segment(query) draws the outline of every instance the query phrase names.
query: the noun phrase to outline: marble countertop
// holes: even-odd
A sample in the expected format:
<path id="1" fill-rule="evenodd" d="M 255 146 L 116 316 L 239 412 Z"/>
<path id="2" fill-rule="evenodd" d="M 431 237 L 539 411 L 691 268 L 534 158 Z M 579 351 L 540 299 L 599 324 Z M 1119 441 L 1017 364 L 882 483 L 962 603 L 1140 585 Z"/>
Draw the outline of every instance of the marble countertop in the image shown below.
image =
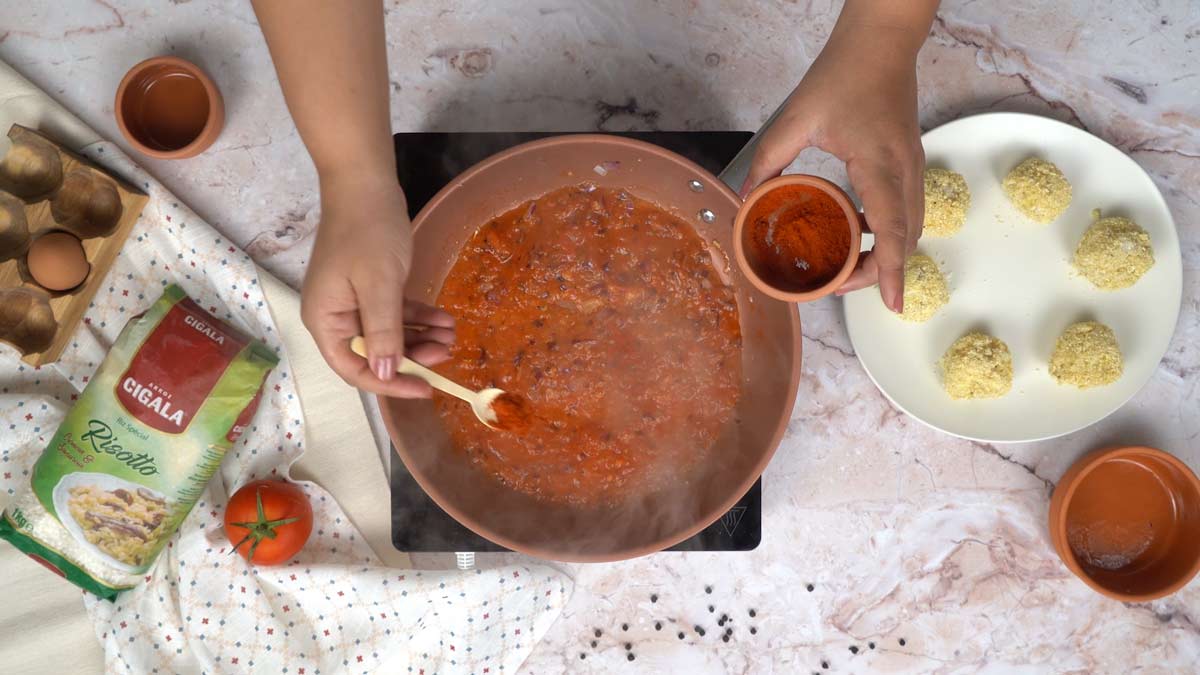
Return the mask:
<path id="1" fill-rule="evenodd" d="M 899 412 L 876 390 L 854 356 L 835 300 L 804 306 L 804 375 L 789 432 L 764 476 L 764 541 L 754 553 L 661 554 L 619 564 L 567 566 L 577 586 L 567 611 L 524 666 L 529 673 L 645 672 L 748 673 L 975 671 L 1187 671 L 1200 661 L 1200 580 L 1169 599 L 1134 606 L 1099 597 L 1070 575 L 1051 550 L 1044 522 L 1051 489 L 1070 463 L 1087 450 L 1111 443 L 1142 443 L 1167 449 L 1200 470 L 1200 134 L 1200 11 L 1186 3 L 979 3 L 946 1 L 920 59 L 920 114 L 924 128 L 983 111 L 1026 111 L 1072 122 L 1122 148 L 1150 173 L 1165 196 L 1179 226 L 1184 261 L 1184 305 L 1171 347 L 1153 380 L 1122 410 L 1089 429 L 1053 441 L 997 446 L 959 440 L 934 432 Z M 506 4 L 456 0 L 412 0 L 388 5 L 393 122 L 396 130 L 515 130 L 754 129 L 790 90 L 820 48 L 837 11 L 837 2 L 717 2 L 713 0 L 544 0 Z M 214 77 L 226 96 L 227 128 L 211 151 L 187 161 L 142 160 L 165 184 L 264 266 L 295 286 L 302 277 L 320 212 L 314 172 L 284 106 L 254 15 L 243 1 L 73 0 L 8 7 L 0 35 L 0 56 L 110 138 L 119 139 L 112 112 L 112 96 L 125 69 L 149 55 L 175 54 L 197 61 Z M 806 153 L 796 167 L 841 178 L 838 163 Z"/>

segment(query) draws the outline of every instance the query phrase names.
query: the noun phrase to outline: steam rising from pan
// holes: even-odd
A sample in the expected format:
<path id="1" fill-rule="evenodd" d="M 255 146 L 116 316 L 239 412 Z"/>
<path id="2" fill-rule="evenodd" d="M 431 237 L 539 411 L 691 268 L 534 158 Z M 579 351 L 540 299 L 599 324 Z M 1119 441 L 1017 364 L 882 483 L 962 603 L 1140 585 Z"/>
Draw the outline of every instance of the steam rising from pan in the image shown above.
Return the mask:
<path id="1" fill-rule="evenodd" d="M 707 465 L 693 478 L 682 477 L 657 491 L 614 507 L 585 509 L 546 503 L 507 489 L 471 466 L 449 443 L 430 402 L 381 400 L 382 416 L 399 453 L 416 480 L 442 508 L 473 531 L 504 546 L 539 557 L 575 561 L 619 560 L 657 551 L 686 539 L 716 520 L 746 492 L 768 462 L 783 433 L 793 407 L 800 366 L 799 320 L 794 308 L 760 295 L 735 267 L 730 272 L 736 293 L 742 331 L 742 389 L 733 422 L 724 428 Z M 656 146 L 621 138 L 582 135 L 544 139 L 500 153 L 472 168 L 435 197 L 414 221 L 416 246 L 441 255 L 421 256 L 409 277 L 417 300 L 433 301 L 458 251 L 481 223 L 522 203 L 585 177 L 601 187 L 627 188 L 634 196 L 656 203 L 689 222 L 705 241 L 716 240 L 725 251 L 733 250 L 729 230 L 739 202 L 734 194 L 696 165 Z M 620 161 L 620 168 L 602 177 L 591 171 L 599 162 Z M 689 182 L 698 179 L 710 187 L 700 194 L 689 189 Z M 695 217 L 704 208 L 716 214 L 710 223 Z"/>

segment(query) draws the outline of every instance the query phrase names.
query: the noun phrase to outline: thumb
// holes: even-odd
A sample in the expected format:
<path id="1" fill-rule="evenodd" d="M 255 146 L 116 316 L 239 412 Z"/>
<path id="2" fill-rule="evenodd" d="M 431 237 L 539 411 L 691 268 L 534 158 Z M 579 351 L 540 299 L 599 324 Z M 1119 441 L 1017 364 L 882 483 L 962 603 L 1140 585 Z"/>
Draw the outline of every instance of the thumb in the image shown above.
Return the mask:
<path id="1" fill-rule="evenodd" d="M 396 369 L 405 352 L 403 321 L 403 296 L 397 293 L 384 291 L 398 288 L 382 284 L 371 284 L 356 288 L 359 301 L 359 312 L 370 368 L 377 378 L 383 381 L 389 381 L 396 376 Z"/>
<path id="2" fill-rule="evenodd" d="M 780 175 L 785 168 L 792 163 L 800 152 L 810 144 L 807 126 L 793 116 L 785 115 L 776 121 L 758 143 L 745 181 L 738 193 L 744 199 L 750 192 L 764 181 Z"/>

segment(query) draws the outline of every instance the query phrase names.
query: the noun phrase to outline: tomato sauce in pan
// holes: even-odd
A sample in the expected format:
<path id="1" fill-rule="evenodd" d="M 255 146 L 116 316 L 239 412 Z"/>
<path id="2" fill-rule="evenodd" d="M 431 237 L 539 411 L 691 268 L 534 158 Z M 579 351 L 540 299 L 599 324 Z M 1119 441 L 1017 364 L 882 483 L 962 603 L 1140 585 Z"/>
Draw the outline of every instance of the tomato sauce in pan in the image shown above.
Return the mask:
<path id="1" fill-rule="evenodd" d="M 485 223 L 464 246 L 443 285 L 437 303 L 457 318 L 457 340 L 440 372 L 473 389 L 496 387 L 527 398 L 533 418 L 520 433 L 485 428 L 463 402 L 439 394 L 435 401 L 454 446 L 468 455 L 473 464 L 513 489 L 550 501 L 580 505 L 616 503 L 686 478 L 689 471 L 710 457 L 715 441 L 732 418 L 741 387 L 741 337 L 736 297 L 715 271 L 708 247 L 691 226 L 656 206 L 621 190 L 584 184 L 556 190 Z"/>

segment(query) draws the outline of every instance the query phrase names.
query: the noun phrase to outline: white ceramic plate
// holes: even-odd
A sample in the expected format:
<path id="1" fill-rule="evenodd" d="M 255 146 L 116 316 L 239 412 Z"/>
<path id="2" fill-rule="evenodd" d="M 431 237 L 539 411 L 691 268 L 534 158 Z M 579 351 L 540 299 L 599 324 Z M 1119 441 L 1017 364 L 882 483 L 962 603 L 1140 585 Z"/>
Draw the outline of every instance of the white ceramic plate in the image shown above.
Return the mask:
<path id="1" fill-rule="evenodd" d="M 906 413 L 935 428 L 962 437 L 989 442 L 1033 441 L 1066 434 L 1097 422 L 1121 407 L 1149 380 L 1166 351 L 1178 318 L 1182 290 L 1181 259 L 1176 228 L 1163 198 L 1147 174 L 1121 151 L 1080 129 L 1050 119 L 1015 113 L 994 113 L 960 119 L 926 133 L 923 140 L 928 166 L 956 171 L 965 177 L 971 192 L 971 205 L 964 228 L 952 238 L 923 238 L 918 250 L 934 258 L 948 278 L 951 301 L 925 324 L 904 322 L 885 309 L 875 288 L 851 294 L 844 299 L 847 328 L 859 360 L 883 393 Z M 1149 233 L 1157 263 L 1131 288 L 1110 292 L 1100 291 L 1074 272 L 1069 261 L 1082 234 L 1092 222 L 1091 210 L 1099 208 L 1104 215 L 1129 216 Z M 1001 399 L 953 401 L 942 388 L 937 362 L 952 342 L 971 329 L 981 329 L 1005 341 L 1013 354 L 1014 378 L 1012 391 Z M 1058 336 L 1069 324 L 1086 319 L 1100 320 L 1114 330 L 1126 363 L 1122 377 L 1113 385 L 1085 390 L 1059 384 L 1048 374 L 1048 361 Z M 1042 226 L 1026 220 L 1007 202 L 1000 183 L 1011 167 L 1033 154 L 1056 164 L 1074 186 L 1071 206 L 1053 223 Z"/>
<path id="2" fill-rule="evenodd" d="M 139 488 L 148 491 L 158 498 L 165 500 L 165 496 L 151 489 L 108 474 L 85 472 L 73 472 L 62 477 L 53 490 L 52 499 L 60 521 L 64 526 L 80 544 L 114 568 L 130 573 L 137 573 L 143 568 L 132 566 L 114 558 L 87 540 L 80 525 L 73 518 L 69 510 L 70 489 L 77 486 L 96 486 L 108 492 L 120 488 L 135 493 Z"/>

